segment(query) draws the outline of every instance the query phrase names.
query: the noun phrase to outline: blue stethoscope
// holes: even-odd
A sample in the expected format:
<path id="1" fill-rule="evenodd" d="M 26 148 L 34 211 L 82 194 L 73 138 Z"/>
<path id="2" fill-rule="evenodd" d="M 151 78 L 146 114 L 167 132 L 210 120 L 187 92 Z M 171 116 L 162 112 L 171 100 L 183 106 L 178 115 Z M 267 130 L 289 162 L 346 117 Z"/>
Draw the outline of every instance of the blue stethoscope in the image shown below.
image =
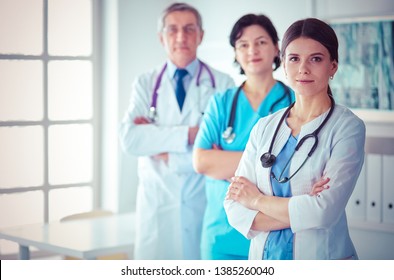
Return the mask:
<path id="1" fill-rule="evenodd" d="M 237 135 L 233 132 L 234 130 L 234 124 L 235 120 L 236 110 L 239 94 L 246 81 L 244 81 L 238 88 L 232 102 L 231 113 L 230 111 L 230 116 L 227 127 L 226 128 L 222 133 L 222 137 L 226 143 L 231 144 L 234 140 L 236 136 Z M 292 101 L 290 91 L 288 87 L 280 81 L 278 81 L 284 88 L 285 90 L 284 95 L 279 99 L 274 102 L 270 107 L 269 114 L 271 114 L 273 110 L 274 107 L 285 98 L 287 97 L 289 100 L 289 104 Z"/>
<path id="2" fill-rule="evenodd" d="M 151 103 L 148 115 L 149 120 L 153 123 L 157 121 L 157 100 L 158 94 L 157 92 L 160 86 L 162 78 L 167 67 L 167 62 L 163 67 L 158 76 L 155 85 L 153 92 Z M 213 73 L 210 69 L 206 64 L 199 60 L 199 68 L 196 81 L 196 85 L 200 87 L 200 78 L 203 70 L 204 68 L 207 72 L 210 78 L 211 84 L 213 88 L 216 88 L 216 85 Z"/>
<path id="3" fill-rule="evenodd" d="M 330 118 L 334 110 L 335 106 L 335 102 L 332 96 L 329 95 L 332 104 L 329 112 L 319 127 L 313 132 L 304 136 L 298 143 L 293 153 L 290 157 L 282 171 L 278 179 L 272 171 L 271 173 L 271 177 L 280 183 L 285 183 L 295 176 L 298 172 L 312 155 L 316 149 L 318 144 L 318 134 Z M 305 141 L 310 138 L 313 138 L 314 143 L 309 152 L 305 160 L 300 166 L 291 176 L 282 178 L 283 174 L 290 162 L 295 152 L 299 150 Z M 276 160 L 276 156 L 272 154 L 273 145 L 276 137 L 280 128 L 280 127 L 290 112 L 291 108 L 293 107 L 295 103 L 292 103 L 286 110 L 282 116 L 277 126 L 270 144 L 269 151 L 261 155 L 260 160 L 263 167 L 266 168 L 272 167 Z"/>

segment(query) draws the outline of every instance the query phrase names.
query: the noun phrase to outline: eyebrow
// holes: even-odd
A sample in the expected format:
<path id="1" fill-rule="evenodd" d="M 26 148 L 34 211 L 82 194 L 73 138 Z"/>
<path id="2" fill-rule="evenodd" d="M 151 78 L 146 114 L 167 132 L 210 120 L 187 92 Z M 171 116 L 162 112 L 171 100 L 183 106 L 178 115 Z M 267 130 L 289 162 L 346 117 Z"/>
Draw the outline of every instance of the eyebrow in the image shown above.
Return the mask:
<path id="1" fill-rule="evenodd" d="M 169 24 L 164 27 L 178 27 L 178 26 L 182 27 L 193 26 L 197 26 L 197 24 L 192 23 L 188 23 L 182 26 L 179 25 L 175 23 L 171 23 L 173 24 Z"/>
<path id="2" fill-rule="evenodd" d="M 263 39 L 267 39 L 267 37 L 263 35 L 260 36 L 254 39 L 256 40 Z"/>
<path id="3" fill-rule="evenodd" d="M 316 52 L 318 53 L 314 53 L 307 55 L 310 56 L 316 56 L 317 55 L 324 56 L 324 54 L 320 52 Z M 290 53 L 286 56 L 299 56 L 299 54 L 294 53 Z"/>
<path id="4" fill-rule="evenodd" d="M 254 41 L 262 39 L 267 39 L 267 37 L 263 35 L 261 36 L 260 36 L 254 39 Z M 245 39 L 239 39 L 236 41 L 244 42 L 245 41 L 249 41 Z"/>

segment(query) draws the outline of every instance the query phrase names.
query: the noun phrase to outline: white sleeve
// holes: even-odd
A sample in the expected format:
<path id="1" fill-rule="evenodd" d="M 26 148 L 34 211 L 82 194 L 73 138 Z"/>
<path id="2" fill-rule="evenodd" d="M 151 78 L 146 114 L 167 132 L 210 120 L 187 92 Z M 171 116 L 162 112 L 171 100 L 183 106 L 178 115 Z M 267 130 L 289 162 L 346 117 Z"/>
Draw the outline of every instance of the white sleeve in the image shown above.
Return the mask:
<path id="1" fill-rule="evenodd" d="M 342 120 L 341 125 L 337 130 L 339 137 L 332 140 L 331 153 L 330 158 L 326 164 L 322 174 L 330 178 L 330 189 L 323 191 L 317 196 L 301 195 L 292 197 L 289 202 L 289 215 L 291 228 L 293 232 L 311 229 L 328 228 L 337 221 L 345 211 L 346 205 L 352 193 L 356 183 L 364 161 L 365 129 L 364 123 L 353 118 L 350 121 Z"/>
<path id="2" fill-rule="evenodd" d="M 250 239 L 257 235 L 260 232 L 251 230 L 251 227 L 255 218 L 259 211 L 249 209 L 245 207 L 241 204 L 235 201 L 231 200 L 224 200 L 224 206 L 230 225 L 237 230 L 247 238 Z M 256 152 L 257 150 L 256 145 L 257 135 L 262 135 L 259 133 L 255 134 L 258 129 L 258 124 L 261 122 L 258 122 L 251 131 L 249 140 L 244 151 L 238 167 L 235 174 L 237 176 L 242 176 L 246 178 L 255 184 L 257 183 L 255 171 Z"/>
<path id="3" fill-rule="evenodd" d="M 192 150 L 190 146 L 187 152 L 188 153 L 169 153 L 168 165 L 169 169 L 173 171 L 173 172 L 182 173 L 186 173 L 195 172 L 193 166 L 192 154 Z"/>
<path id="4" fill-rule="evenodd" d="M 185 125 L 173 126 L 158 126 L 154 124 L 134 125 L 134 118 L 143 116 L 147 118 L 152 94 L 153 93 L 149 92 L 151 87 L 145 73 L 145 76 L 140 76 L 133 84 L 131 97 L 128 109 L 121 123 L 119 131 L 119 137 L 122 149 L 129 154 L 137 156 L 149 156 L 167 152 L 180 153 L 184 153 L 188 151 L 188 131 L 189 127 Z"/>

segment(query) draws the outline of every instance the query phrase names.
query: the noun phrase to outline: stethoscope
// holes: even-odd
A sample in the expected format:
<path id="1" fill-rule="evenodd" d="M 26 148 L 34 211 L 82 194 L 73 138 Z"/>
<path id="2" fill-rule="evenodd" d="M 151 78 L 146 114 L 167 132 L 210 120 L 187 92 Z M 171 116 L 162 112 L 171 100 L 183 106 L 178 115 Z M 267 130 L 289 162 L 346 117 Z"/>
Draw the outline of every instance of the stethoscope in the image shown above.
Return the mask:
<path id="1" fill-rule="evenodd" d="M 329 95 L 332 104 L 329 112 L 319 127 L 313 132 L 304 136 L 299 142 L 295 148 L 294 153 L 290 156 L 278 179 L 272 171 L 270 176 L 280 183 L 286 183 L 295 176 L 305 163 L 312 155 L 316 149 L 318 144 L 318 134 L 330 118 L 334 110 L 335 106 L 335 102 L 332 96 Z M 310 138 L 313 138 L 314 143 L 306 158 L 299 168 L 289 177 L 282 177 L 283 174 L 290 162 L 295 152 L 299 150 L 305 141 Z M 272 154 L 273 145 L 276 137 L 281 126 L 285 119 L 288 115 L 291 109 L 295 103 L 292 103 L 286 110 L 282 116 L 277 126 L 270 144 L 269 151 L 263 154 L 260 158 L 261 163 L 264 168 L 268 168 L 273 166 L 273 165 L 276 160 L 276 156 Z"/>
<path id="2" fill-rule="evenodd" d="M 238 88 L 232 102 L 231 113 L 230 111 L 230 116 L 227 127 L 226 128 L 222 133 L 222 137 L 226 143 L 231 144 L 234 140 L 236 136 L 237 135 L 233 132 L 234 130 L 234 124 L 235 120 L 236 110 L 238 99 L 240 92 L 246 81 L 244 81 Z M 274 107 L 285 98 L 288 97 L 289 99 L 289 103 L 292 101 L 290 91 L 288 87 L 280 81 L 278 81 L 285 89 L 284 95 L 270 106 L 269 114 L 271 114 Z"/>
<path id="3" fill-rule="evenodd" d="M 157 120 L 157 100 L 158 94 L 157 92 L 160 86 L 162 78 L 167 67 L 167 62 L 163 67 L 158 76 L 155 85 L 153 92 L 151 103 L 148 115 L 149 120 L 152 122 L 156 122 Z M 211 84 L 214 89 L 216 86 L 214 76 L 212 72 L 206 64 L 199 60 L 199 65 L 200 65 L 197 76 L 196 83 L 197 86 L 200 86 L 200 79 L 203 68 L 205 68 L 210 78 Z"/>

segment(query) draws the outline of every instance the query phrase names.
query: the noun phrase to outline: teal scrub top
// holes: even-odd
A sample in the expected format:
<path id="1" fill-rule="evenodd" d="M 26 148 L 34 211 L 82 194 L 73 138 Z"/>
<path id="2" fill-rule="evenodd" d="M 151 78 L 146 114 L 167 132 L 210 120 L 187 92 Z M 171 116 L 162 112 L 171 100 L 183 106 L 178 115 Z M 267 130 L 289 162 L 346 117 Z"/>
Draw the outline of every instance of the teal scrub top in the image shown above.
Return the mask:
<path id="1" fill-rule="evenodd" d="M 283 84 L 277 82 L 272 88 L 255 112 L 251 106 L 243 90 L 240 91 L 236 108 L 236 113 L 233 130 L 236 135 L 234 141 L 230 144 L 224 141 L 221 135 L 228 125 L 233 100 L 238 88 L 236 87 L 229 89 L 223 93 L 214 94 L 211 99 L 205 111 L 201 125 L 194 144 L 194 148 L 212 149 L 213 144 L 220 146 L 222 150 L 235 151 L 243 151 L 249 138 L 249 134 L 253 127 L 260 118 L 290 105 L 294 100 L 294 94 L 290 89 L 286 90 Z M 206 187 L 207 205 L 204 218 L 201 245 L 202 259 L 247 259 L 249 249 L 250 241 L 229 225 L 223 205 L 229 182 L 224 180 L 217 180 L 206 176 Z"/>
<path id="2" fill-rule="evenodd" d="M 293 234 L 290 228 L 279 230 L 271 231 L 268 236 L 264 249 L 262 258 L 268 260 L 289 260 L 293 259 Z M 290 164 L 288 164 L 291 159 L 297 145 L 297 138 L 292 135 L 291 134 L 286 144 L 276 158 L 271 170 L 277 179 L 291 176 L 289 173 Z M 284 183 L 279 183 L 278 181 L 271 177 L 271 183 L 273 190 L 273 195 L 280 197 L 292 197 L 291 188 L 291 180 Z"/>

